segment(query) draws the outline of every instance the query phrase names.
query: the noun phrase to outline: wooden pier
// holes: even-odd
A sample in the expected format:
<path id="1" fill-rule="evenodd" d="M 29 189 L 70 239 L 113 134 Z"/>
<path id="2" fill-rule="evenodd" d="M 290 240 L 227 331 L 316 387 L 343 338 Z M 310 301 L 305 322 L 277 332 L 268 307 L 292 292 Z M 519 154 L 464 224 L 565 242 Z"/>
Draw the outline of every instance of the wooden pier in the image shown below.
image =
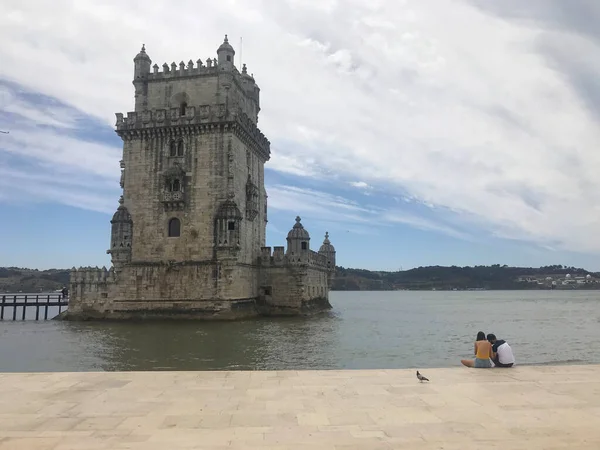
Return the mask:
<path id="1" fill-rule="evenodd" d="M 66 298 L 60 293 L 45 293 L 43 294 L 2 294 L 0 301 L 0 321 L 9 320 L 15 321 L 18 320 L 47 320 L 55 317 L 68 307 L 68 297 Z"/>

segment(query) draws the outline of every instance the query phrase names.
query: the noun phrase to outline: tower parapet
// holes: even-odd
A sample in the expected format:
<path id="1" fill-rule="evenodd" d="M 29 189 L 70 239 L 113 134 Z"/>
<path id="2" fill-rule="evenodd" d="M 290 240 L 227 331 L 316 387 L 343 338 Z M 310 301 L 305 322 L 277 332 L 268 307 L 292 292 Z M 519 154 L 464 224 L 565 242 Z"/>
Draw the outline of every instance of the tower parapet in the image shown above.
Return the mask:
<path id="1" fill-rule="evenodd" d="M 116 132 L 124 140 L 137 139 L 141 137 L 165 136 L 170 137 L 188 135 L 195 132 L 205 134 L 223 131 L 221 127 L 238 133 L 241 139 L 248 143 L 267 162 L 270 158 L 270 142 L 250 118 L 242 111 L 227 110 L 225 104 L 186 106 L 184 115 L 180 115 L 180 108 L 148 110 L 141 112 L 128 112 L 126 116 L 121 113 L 116 113 Z"/>
<path id="2" fill-rule="evenodd" d="M 209 58 L 205 66 L 201 59 L 199 59 L 195 63 L 190 59 L 186 65 L 182 60 L 178 65 L 172 62 L 170 68 L 166 61 L 162 66 L 162 72 L 156 63 L 152 68 L 152 72 L 148 72 L 147 79 L 151 81 L 163 80 L 181 77 L 192 77 L 207 75 L 212 75 L 217 74 L 220 68 L 219 65 Z M 237 69 L 231 68 L 235 73 L 239 73 Z"/>
<path id="3" fill-rule="evenodd" d="M 105 302 L 108 297 L 109 285 L 115 283 L 115 273 L 114 268 L 107 270 L 105 266 L 101 268 L 95 267 L 82 267 L 78 268 L 73 267 L 70 272 L 69 295 L 69 314 L 80 314 L 85 310 L 93 307 Z"/>

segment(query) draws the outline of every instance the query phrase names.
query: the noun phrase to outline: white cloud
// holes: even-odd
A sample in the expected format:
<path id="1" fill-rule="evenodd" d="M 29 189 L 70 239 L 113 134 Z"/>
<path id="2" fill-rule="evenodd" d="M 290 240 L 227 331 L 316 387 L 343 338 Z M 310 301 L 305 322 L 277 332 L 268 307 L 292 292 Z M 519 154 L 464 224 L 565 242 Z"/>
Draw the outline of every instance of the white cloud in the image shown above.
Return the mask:
<path id="1" fill-rule="evenodd" d="M 103 180 L 79 176 L 75 172 L 67 171 L 60 173 L 43 173 L 43 166 L 37 166 L 38 174 L 23 170 L 13 170 L 0 168 L 0 197 L 4 202 L 15 203 L 32 202 L 30 203 L 45 202 L 58 203 L 89 210 L 107 213 L 113 213 L 118 205 L 116 201 L 116 190 L 110 190 L 103 184 Z"/>
<path id="2" fill-rule="evenodd" d="M 469 234 L 455 229 L 451 226 L 440 222 L 435 222 L 413 214 L 409 214 L 405 212 L 397 211 L 390 211 L 381 215 L 381 220 L 382 220 L 388 223 L 398 223 L 406 225 L 426 231 L 431 231 L 464 240 L 474 240 Z"/>
<path id="3" fill-rule="evenodd" d="M 365 189 L 370 188 L 370 185 L 363 181 L 353 181 L 355 182 L 350 182 L 350 185 L 355 187 L 358 188 Z"/>
<path id="4" fill-rule="evenodd" d="M 41 165 L 46 165 L 54 174 L 59 175 L 64 172 L 73 172 L 79 176 L 97 175 L 104 178 L 116 180 L 118 184 L 119 168 L 118 164 L 121 154 L 121 149 L 114 147 L 86 141 L 60 133 L 52 129 L 39 129 L 33 126 L 18 125 L 3 137 L 0 150 L 17 157 L 24 158 Z"/>
<path id="5" fill-rule="evenodd" d="M 60 105 L 37 105 L 31 101 L 17 96 L 15 92 L 6 86 L 0 86 L 1 98 L 9 100 L 7 107 L 2 109 L 1 113 L 11 113 L 10 133 L 2 135 L 0 142 L 0 198 L 7 203 L 38 202 L 59 203 L 100 212 L 111 213 L 116 209 L 119 192 L 118 178 L 121 149 L 83 140 L 67 133 L 78 132 L 77 123 L 79 116 L 72 110 Z"/>
<path id="6" fill-rule="evenodd" d="M 457 219 L 485 227 L 496 235 L 529 240 L 559 248 L 600 252 L 600 243 L 595 237 L 600 221 L 599 151 L 600 127 L 572 85 L 539 51 L 540 30 L 531 25 L 497 18 L 471 6 L 466 0 L 291 1 L 269 2 L 250 0 L 242 3 L 231 0 L 203 5 L 187 0 L 179 2 L 176 9 L 164 0 L 141 6 L 134 2 L 53 1 L 27 0 L 6 4 L 0 19 L 0 76 L 55 97 L 114 125 L 114 112 L 133 109 L 132 60 L 142 41 L 157 64 L 213 56 L 224 32 L 236 46 L 240 35 L 244 38 L 243 57 L 261 88 L 261 128 L 273 143 L 274 155 L 268 167 L 300 175 L 335 176 L 394 192 L 457 213 Z M 113 172 L 114 156 L 111 149 L 94 148 L 89 161 L 71 162 L 80 170 L 103 176 Z M 44 151 L 33 148 L 40 143 L 59 155 L 68 142 L 56 133 L 35 138 L 19 138 L 29 156 L 44 162 Z M 564 39 L 573 54 L 585 47 L 587 60 L 600 60 L 600 49 L 583 35 Z M 12 111 L 41 123 L 54 121 L 16 104 Z M 545 28 L 544 33 L 560 40 L 565 30 Z M 371 216 L 358 207 L 346 211 L 358 218 Z M 74 124 L 71 119 L 63 120 L 65 128 Z"/>
<path id="7" fill-rule="evenodd" d="M 18 98 L 16 94 L 6 86 L 0 85 L 0 111 L 15 114 L 21 122 L 25 122 L 29 121 L 41 125 L 46 125 L 59 128 L 67 128 L 71 129 L 75 127 L 77 117 L 73 114 L 73 110 L 58 106 L 48 106 L 40 104 L 33 105 Z"/>
<path id="8" fill-rule="evenodd" d="M 336 230 L 349 231 L 359 234 L 371 234 L 376 233 L 383 227 L 389 227 L 395 224 L 403 224 L 417 229 L 439 233 L 465 240 L 472 239 L 467 233 L 462 232 L 447 224 L 416 215 L 400 208 L 390 209 L 372 206 L 365 206 L 344 197 L 316 190 L 283 185 L 266 186 L 269 194 L 269 208 L 307 216 L 312 221 L 331 224 Z"/>

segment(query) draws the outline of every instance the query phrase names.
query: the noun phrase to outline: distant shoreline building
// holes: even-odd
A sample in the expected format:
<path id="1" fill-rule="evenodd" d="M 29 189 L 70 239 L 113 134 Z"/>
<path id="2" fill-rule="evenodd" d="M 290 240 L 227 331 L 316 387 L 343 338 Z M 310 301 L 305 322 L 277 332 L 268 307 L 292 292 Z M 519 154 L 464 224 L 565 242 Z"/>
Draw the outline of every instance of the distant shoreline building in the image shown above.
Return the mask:
<path id="1" fill-rule="evenodd" d="M 336 254 L 327 233 L 318 253 L 310 249 L 310 236 L 298 217 L 287 237 L 287 247 L 265 247 L 267 218 L 267 195 L 264 182 L 264 165 L 270 158 L 270 143 L 257 127 L 260 89 L 244 64 L 240 72 L 234 65 L 234 51 L 226 36 L 215 58 L 168 65 L 152 65 L 144 46 L 134 59 L 135 110 L 124 115 L 117 112 L 116 131 L 123 141 L 120 184 L 123 192 L 113 218 L 109 253 L 112 260 L 112 268 L 72 268 L 70 283 L 70 304 L 65 319 L 195 318 L 206 319 L 232 319 L 257 315 L 299 315 L 331 308 L 328 297 L 335 270 Z"/>

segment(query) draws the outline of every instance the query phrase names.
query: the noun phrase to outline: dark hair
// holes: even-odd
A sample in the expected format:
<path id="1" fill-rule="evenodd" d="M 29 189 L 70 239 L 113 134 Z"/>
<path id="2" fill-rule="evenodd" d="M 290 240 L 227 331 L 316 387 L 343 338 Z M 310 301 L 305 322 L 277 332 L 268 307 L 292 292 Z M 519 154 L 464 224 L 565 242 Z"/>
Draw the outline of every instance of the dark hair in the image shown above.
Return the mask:
<path id="1" fill-rule="evenodd" d="M 486 340 L 486 336 L 484 332 L 483 331 L 479 331 L 477 335 L 476 341 Z"/>
<path id="2" fill-rule="evenodd" d="M 495 335 L 490 333 L 490 334 L 487 335 L 487 340 L 490 342 L 495 341 L 497 339 Z"/>

